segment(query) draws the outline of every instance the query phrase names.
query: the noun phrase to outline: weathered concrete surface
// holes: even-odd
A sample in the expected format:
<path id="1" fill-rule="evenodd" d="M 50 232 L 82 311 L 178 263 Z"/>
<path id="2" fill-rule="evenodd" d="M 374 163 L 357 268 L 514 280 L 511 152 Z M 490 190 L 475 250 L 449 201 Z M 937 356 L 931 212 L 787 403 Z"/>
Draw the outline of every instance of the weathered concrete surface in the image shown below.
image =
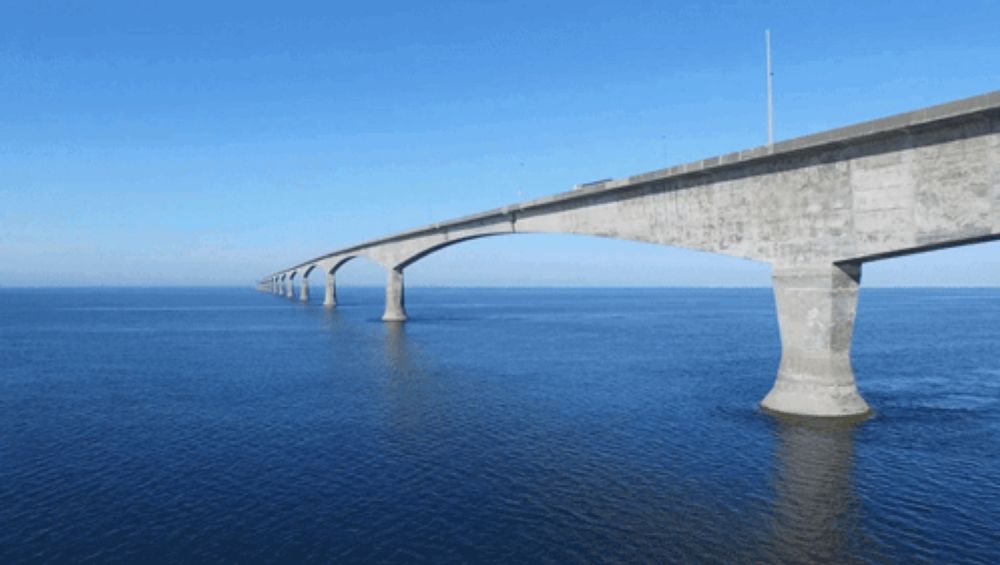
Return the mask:
<path id="1" fill-rule="evenodd" d="M 300 286 L 299 300 L 302 302 L 309 302 L 309 290 L 308 279 L 304 276 L 302 279 Z"/>
<path id="2" fill-rule="evenodd" d="M 408 320 L 405 310 L 404 283 L 402 270 L 397 268 L 389 268 L 387 272 L 386 297 L 385 302 L 385 310 L 381 320 L 388 322 L 400 322 Z"/>
<path id="3" fill-rule="evenodd" d="M 331 308 L 336 306 L 336 291 L 335 274 L 327 272 L 326 274 L 325 291 L 323 306 Z"/>
<path id="4" fill-rule="evenodd" d="M 445 246 L 479 237 L 526 232 L 573 233 L 656 243 L 736 256 L 773 264 L 784 359 L 774 389 L 764 401 L 765 408 L 788 413 L 826 416 L 864 413 L 869 409 L 855 389 L 849 354 L 860 267 L 865 261 L 1000 238 L 1000 91 L 964 100 L 631 177 L 590 184 L 579 189 L 397 234 L 330 253 L 274 274 L 285 280 L 317 268 L 330 275 L 347 261 L 363 255 L 388 269 L 385 320 L 404 320 L 402 269 Z"/>
<path id="5" fill-rule="evenodd" d="M 850 352 L 861 270 L 858 264 L 822 265 L 812 268 L 774 269 L 773 284 L 782 342 L 782 356 L 776 383 L 761 404 L 765 408 L 776 412 L 822 416 L 847 416 L 867 413 L 870 409 L 858 392 L 851 363 Z"/>

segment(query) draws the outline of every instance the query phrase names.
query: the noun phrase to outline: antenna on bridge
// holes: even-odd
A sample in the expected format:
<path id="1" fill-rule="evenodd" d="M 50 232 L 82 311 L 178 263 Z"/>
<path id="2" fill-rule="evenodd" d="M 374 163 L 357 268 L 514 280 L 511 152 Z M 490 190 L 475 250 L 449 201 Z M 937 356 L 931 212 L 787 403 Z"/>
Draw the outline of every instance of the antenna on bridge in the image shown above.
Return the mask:
<path id="1" fill-rule="evenodd" d="M 770 31 L 768 28 L 765 32 L 766 56 L 767 113 L 768 141 L 768 147 L 773 146 L 774 140 L 773 113 L 773 76 L 771 54 L 771 44 Z"/>

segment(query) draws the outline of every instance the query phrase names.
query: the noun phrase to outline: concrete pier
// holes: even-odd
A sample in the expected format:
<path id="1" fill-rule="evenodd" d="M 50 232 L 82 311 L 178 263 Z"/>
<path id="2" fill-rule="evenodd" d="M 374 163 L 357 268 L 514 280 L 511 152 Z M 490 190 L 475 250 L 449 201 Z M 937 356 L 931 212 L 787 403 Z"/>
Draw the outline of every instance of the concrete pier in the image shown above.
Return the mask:
<path id="1" fill-rule="evenodd" d="M 307 277 L 303 277 L 300 285 L 299 300 L 304 303 L 309 302 L 309 286 Z"/>
<path id="2" fill-rule="evenodd" d="M 870 409 L 857 390 L 850 354 L 861 272 L 859 264 L 843 264 L 805 267 L 775 267 L 773 274 L 773 285 L 782 342 L 782 357 L 777 377 L 772 389 L 761 403 L 762 408 L 776 412 L 813 416 L 860 416 L 868 413 Z"/>
<path id="3" fill-rule="evenodd" d="M 387 271 L 386 295 L 385 300 L 385 310 L 381 320 L 388 322 L 400 322 L 408 320 L 405 310 L 404 281 L 402 270 L 394 268 Z"/>
<path id="4" fill-rule="evenodd" d="M 332 308 L 336 306 L 336 288 L 335 275 L 332 273 L 326 273 L 325 289 L 325 293 L 323 305 L 328 308 Z"/>

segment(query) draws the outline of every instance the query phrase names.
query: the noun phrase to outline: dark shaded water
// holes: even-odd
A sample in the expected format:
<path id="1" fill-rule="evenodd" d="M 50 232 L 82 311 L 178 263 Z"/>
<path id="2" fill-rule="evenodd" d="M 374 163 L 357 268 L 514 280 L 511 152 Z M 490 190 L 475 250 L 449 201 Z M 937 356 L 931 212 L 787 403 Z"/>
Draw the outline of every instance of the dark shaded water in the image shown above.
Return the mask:
<path id="1" fill-rule="evenodd" d="M 381 324 L 381 289 L 344 289 L 335 312 L 248 290 L 146 290 L 0 291 L 0 561 L 250 562 L 254 561 L 517 562 L 998 562 L 1000 552 L 1000 290 L 863 290 L 854 344 L 855 368 L 862 394 L 879 413 L 860 425 L 817 425 L 773 419 L 755 407 L 772 384 L 780 354 L 772 297 L 768 290 L 421 290 L 407 290 L 411 321 L 404 326 Z"/>

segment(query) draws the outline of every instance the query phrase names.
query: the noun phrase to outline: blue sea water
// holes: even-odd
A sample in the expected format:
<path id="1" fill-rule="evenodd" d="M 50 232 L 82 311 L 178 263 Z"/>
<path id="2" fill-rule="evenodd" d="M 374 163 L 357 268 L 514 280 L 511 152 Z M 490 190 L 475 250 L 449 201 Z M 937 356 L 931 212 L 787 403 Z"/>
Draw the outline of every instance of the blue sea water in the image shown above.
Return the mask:
<path id="1" fill-rule="evenodd" d="M 781 356 L 778 329 L 770 290 L 632 289 L 408 289 L 408 323 L 381 324 L 382 289 L 342 288 L 335 312 L 244 289 L 0 290 L 0 562 L 393 562 L 408 563 L 761 562 L 1000 563 L 1000 290 L 862 290 L 854 341 L 854 364 L 860 390 L 877 414 L 866 422 L 828 424 L 774 418 L 756 407 L 771 385 Z"/>

